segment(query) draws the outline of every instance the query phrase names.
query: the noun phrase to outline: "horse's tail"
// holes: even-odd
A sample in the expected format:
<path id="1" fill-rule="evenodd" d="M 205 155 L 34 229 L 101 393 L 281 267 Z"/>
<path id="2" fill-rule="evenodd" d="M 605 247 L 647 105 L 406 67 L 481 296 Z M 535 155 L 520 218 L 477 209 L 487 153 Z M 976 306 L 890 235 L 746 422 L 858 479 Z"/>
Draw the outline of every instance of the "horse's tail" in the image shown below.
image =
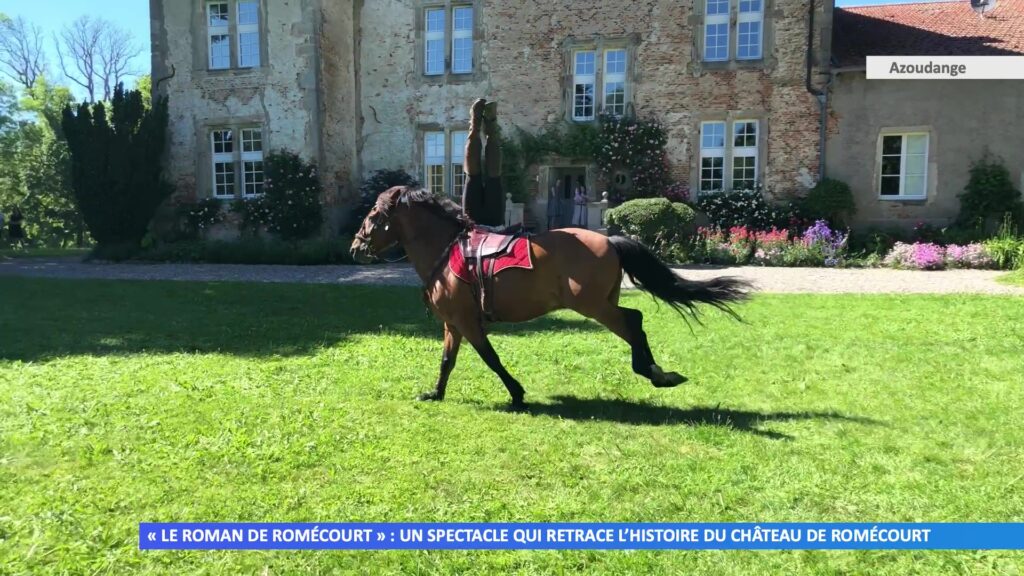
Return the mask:
<path id="1" fill-rule="evenodd" d="M 752 288 L 750 283 L 741 279 L 730 277 L 719 277 L 704 281 L 687 280 L 678 276 L 645 246 L 636 240 L 621 236 L 611 236 L 608 240 L 618 253 L 623 271 L 637 287 L 666 302 L 681 314 L 688 313 L 696 319 L 698 310 L 695 305 L 699 303 L 709 304 L 739 319 L 738 315 L 730 308 L 730 303 L 743 301 L 748 297 L 748 293 Z"/>

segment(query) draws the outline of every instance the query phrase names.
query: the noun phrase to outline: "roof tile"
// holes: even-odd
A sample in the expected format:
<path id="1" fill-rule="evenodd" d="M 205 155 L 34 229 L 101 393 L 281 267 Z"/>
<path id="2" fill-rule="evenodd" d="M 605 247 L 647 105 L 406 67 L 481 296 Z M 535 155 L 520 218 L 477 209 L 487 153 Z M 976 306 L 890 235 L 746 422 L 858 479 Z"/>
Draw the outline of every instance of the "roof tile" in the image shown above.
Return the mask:
<path id="1" fill-rule="evenodd" d="M 968 0 L 836 8 L 833 53 L 840 66 L 864 65 L 866 55 L 896 56 L 1001 55 L 1024 55 L 1024 0 L 999 0 L 996 8 L 982 17 L 973 10 Z"/>

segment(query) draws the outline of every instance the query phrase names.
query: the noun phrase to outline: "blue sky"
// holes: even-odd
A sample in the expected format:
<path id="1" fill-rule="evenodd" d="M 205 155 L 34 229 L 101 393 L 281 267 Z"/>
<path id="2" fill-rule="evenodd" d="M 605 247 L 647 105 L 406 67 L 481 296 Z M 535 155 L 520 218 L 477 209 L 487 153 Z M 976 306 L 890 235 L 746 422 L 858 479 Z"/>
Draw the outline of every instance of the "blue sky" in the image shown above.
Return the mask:
<path id="1" fill-rule="evenodd" d="M 12 17 L 21 16 L 42 28 L 46 37 L 45 43 L 50 66 L 50 77 L 63 82 L 63 76 L 60 71 L 52 36 L 65 25 L 84 15 L 107 19 L 129 30 L 134 36 L 137 43 L 143 47 L 143 53 L 134 61 L 134 67 L 145 75 L 150 72 L 149 29 L 149 0 L 0 0 L 0 12 Z"/>

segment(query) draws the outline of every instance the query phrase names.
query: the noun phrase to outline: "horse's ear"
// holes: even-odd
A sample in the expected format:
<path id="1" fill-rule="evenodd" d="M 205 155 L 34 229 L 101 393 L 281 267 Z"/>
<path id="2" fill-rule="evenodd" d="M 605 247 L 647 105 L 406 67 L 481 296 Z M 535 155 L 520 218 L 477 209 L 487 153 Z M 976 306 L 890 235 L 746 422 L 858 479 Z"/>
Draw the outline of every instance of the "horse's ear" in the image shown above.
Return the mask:
<path id="1" fill-rule="evenodd" d="M 376 205 L 381 212 L 388 212 L 397 205 L 399 199 L 404 191 L 404 187 L 395 186 L 381 192 L 377 200 Z"/>

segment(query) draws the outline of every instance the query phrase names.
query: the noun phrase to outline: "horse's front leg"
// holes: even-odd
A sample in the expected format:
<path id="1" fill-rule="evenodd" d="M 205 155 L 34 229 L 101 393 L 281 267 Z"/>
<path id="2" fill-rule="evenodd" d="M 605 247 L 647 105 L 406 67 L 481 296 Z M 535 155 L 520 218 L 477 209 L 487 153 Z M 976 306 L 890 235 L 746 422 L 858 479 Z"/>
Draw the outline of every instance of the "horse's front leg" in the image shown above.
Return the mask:
<path id="1" fill-rule="evenodd" d="M 421 394 L 418 398 L 424 401 L 439 401 L 444 399 L 447 383 L 450 375 L 455 366 L 458 353 L 462 339 L 462 334 L 451 324 L 445 322 L 444 331 L 444 344 L 439 376 L 434 391 Z"/>
<path id="2" fill-rule="evenodd" d="M 490 342 L 482 326 L 478 321 L 469 326 L 464 326 L 466 338 L 475 349 L 488 367 L 501 379 L 511 398 L 511 408 L 516 411 L 525 410 L 526 406 L 524 399 L 525 391 L 521 385 L 504 367 L 499 357 Z"/>

